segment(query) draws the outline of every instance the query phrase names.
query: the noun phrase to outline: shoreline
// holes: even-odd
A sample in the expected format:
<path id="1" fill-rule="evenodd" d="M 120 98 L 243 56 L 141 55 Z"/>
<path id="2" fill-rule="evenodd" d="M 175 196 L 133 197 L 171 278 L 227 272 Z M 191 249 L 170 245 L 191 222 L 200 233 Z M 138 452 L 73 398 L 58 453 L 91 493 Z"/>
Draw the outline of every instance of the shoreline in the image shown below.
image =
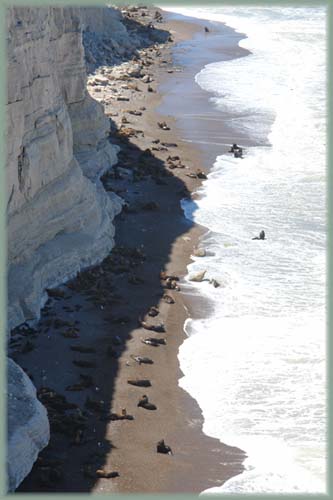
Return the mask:
<path id="1" fill-rule="evenodd" d="M 54 313 L 59 320 L 69 319 L 80 328 L 80 343 L 92 345 L 99 355 L 94 374 L 95 389 L 90 389 L 89 398 L 103 402 L 103 410 L 119 413 L 123 407 L 135 420 L 103 422 L 98 411 L 88 409 L 88 430 L 84 442 L 69 445 L 63 437 L 54 439 L 49 447 L 41 453 L 43 463 L 56 455 L 66 470 L 59 484 L 41 484 L 38 465 L 17 490 L 21 492 L 37 491 L 70 492 L 187 492 L 198 493 L 205 489 L 219 485 L 242 471 L 244 453 L 202 433 L 203 416 L 197 404 L 178 384 L 181 372 L 177 355 L 179 347 L 186 338 L 183 328 L 186 318 L 192 315 L 200 302 L 187 293 L 165 290 L 165 283 L 159 281 L 159 272 L 164 270 L 181 278 L 186 275 L 191 253 L 206 230 L 184 218 L 179 199 L 199 189 L 201 180 L 187 177 L 186 172 L 206 171 L 214 152 L 181 140 L 175 118 L 164 114 L 162 101 L 165 95 L 165 85 L 174 85 L 175 73 L 182 79 L 186 71 L 176 72 L 170 58 L 170 46 L 160 49 L 161 55 L 152 57 L 153 61 L 148 70 L 152 77 L 152 83 L 138 83 L 139 91 L 129 88 L 122 90 L 129 102 L 111 100 L 109 109 L 107 90 L 100 97 L 90 89 L 95 99 L 105 101 L 106 112 L 118 130 L 125 115 L 129 123 L 124 127 L 144 131 L 133 136 L 117 137 L 124 150 L 118 165 L 121 179 L 106 178 L 106 186 L 124 197 L 129 208 L 116 218 L 116 246 L 140 249 L 136 256 L 121 254 L 115 266 L 127 268 L 122 273 L 112 267 L 112 277 L 101 291 L 111 290 L 110 302 L 104 303 L 91 273 L 81 273 L 82 277 L 88 277 L 95 292 L 94 303 L 82 293 L 82 282 L 75 280 L 74 290 L 65 285 L 60 288 L 65 295 L 52 298 L 41 321 L 45 333 L 48 320 Z M 78 373 L 91 371 L 72 367 L 72 353 L 65 349 L 76 342 L 59 336 L 57 340 L 45 335 L 36 341 L 36 350 L 18 356 L 19 363 L 36 378 L 38 370 L 33 368 L 39 355 L 43 354 L 45 372 L 34 384 L 50 386 L 61 394 L 65 387 L 76 381 Z M 140 337 L 154 336 L 137 325 L 138 316 L 143 316 L 153 305 L 158 305 L 159 313 L 156 318 L 145 317 L 150 324 L 165 324 L 167 345 L 156 348 L 141 344 Z M 171 20 L 163 23 L 161 28 L 171 30 L 176 45 L 200 33 L 203 24 Z M 151 149 L 154 159 L 143 160 L 144 170 L 148 164 L 162 173 L 153 179 L 145 176 L 134 183 L 129 181 L 127 162 L 142 160 L 142 154 L 147 148 Z M 93 456 L 97 467 L 119 472 L 119 476 L 111 480 L 89 477 L 84 459 Z M 157 407 L 157 412 L 149 412 L 135 405 L 144 392 Z M 173 457 L 156 454 L 156 442 L 164 438 L 174 451 Z M 152 379 L 152 387 L 142 389 L 128 385 L 127 379 L 141 377 Z M 88 393 L 65 392 L 67 399 L 83 408 Z M 189 169 L 178 168 L 166 169 L 166 158 L 176 154 Z M 130 357 L 135 354 L 154 357 L 153 366 L 137 365 Z M 94 268 L 99 279 L 109 272 L 109 267 L 102 264 Z M 179 144 L 161 151 L 152 151 L 162 142 Z M 175 304 L 166 304 L 162 298 L 165 291 L 175 299 Z M 143 114 L 136 116 L 123 111 L 129 108 L 133 111 L 144 107 Z M 171 130 L 159 130 L 156 123 L 165 120 Z M 109 352 L 110 340 L 115 357 L 104 355 Z M 157 92 L 146 92 L 148 84 L 155 90 L 157 85 Z M 60 376 L 58 369 L 59 363 L 63 368 Z M 154 208 L 141 209 L 148 204 Z M 158 90 L 163 80 L 163 91 Z M 146 259 L 140 259 L 141 250 Z M 152 141 L 159 139 L 157 146 Z"/>

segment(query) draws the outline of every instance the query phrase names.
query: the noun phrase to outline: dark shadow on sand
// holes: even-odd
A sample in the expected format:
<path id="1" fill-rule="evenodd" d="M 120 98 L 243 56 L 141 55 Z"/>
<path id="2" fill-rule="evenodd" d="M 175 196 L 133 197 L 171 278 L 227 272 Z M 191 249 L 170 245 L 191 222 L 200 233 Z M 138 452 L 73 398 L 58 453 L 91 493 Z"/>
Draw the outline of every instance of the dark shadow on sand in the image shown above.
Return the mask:
<path id="1" fill-rule="evenodd" d="M 30 367 L 30 372 L 41 399 L 47 405 L 51 419 L 51 439 L 49 444 L 41 453 L 31 472 L 16 491 L 23 492 L 90 492 L 98 479 L 94 472 L 105 467 L 107 455 L 112 451 L 113 443 L 105 439 L 113 398 L 114 386 L 118 371 L 118 358 L 124 351 L 134 329 L 138 328 L 138 317 L 144 317 L 152 306 L 156 306 L 166 291 L 160 279 L 160 272 L 166 267 L 173 242 L 193 225 L 185 218 L 180 207 L 179 200 L 190 195 L 182 181 L 174 176 L 162 161 L 154 156 L 154 152 L 142 151 L 126 136 L 112 133 L 112 142 L 119 144 L 122 148 L 117 166 L 104 175 L 103 180 L 107 190 L 116 192 L 125 199 L 128 206 L 115 220 L 116 232 L 116 246 L 108 257 L 99 265 L 81 272 L 78 277 L 62 286 L 64 297 L 58 296 L 51 297 L 42 312 L 41 320 L 31 339 L 38 346 L 40 336 L 57 336 L 64 347 L 62 352 L 53 352 L 58 360 L 60 373 L 50 373 L 46 383 L 41 376 L 48 371 L 50 360 L 47 356 L 38 354 L 38 350 L 15 355 L 15 359 L 23 368 L 27 362 Z M 52 401 L 41 394 L 41 387 L 47 387 L 66 397 L 67 401 L 74 405 L 72 410 L 54 409 Z M 87 329 L 80 317 L 87 306 L 93 308 L 92 318 L 101 316 L 105 328 Z M 70 322 L 73 326 L 61 324 L 59 308 L 67 308 L 72 296 L 81 307 L 79 311 L 70 312 Z M 77 392 L 65 391 L 67 386 L 83 382 L 79 374 L 92 377 L 93 381 L 91 386 Z M 94 349 L 95 353 L 83 353 L 71 351 L 69 346 L 82 345 Z M 95 363 L 95 367 L 72 366 L 73 359 Z M 79 333 L 79 338 L 64 338 L 63 333 L 72 331 Z M 154 333 L 142 329 L 142 336 L 159 337 Z M 145 204 L 156 203 L 155 209 L 144 209 Z M 37 356 L 38 363 L 32 368 L 31 356 Z M 69 415 L 82 415 L 83 419 L 70 420 Z M 147 354 L 152 357 L 154 353 L 148 347 Z M 135 426 L 135 420 L 123 424 Z M 127 169 L 129 176 L 124 175 L 122 168 Z M 157 318 L 148 318 L 152 324 Z M 58 386 L 62 378 L 62 391 Z"/>

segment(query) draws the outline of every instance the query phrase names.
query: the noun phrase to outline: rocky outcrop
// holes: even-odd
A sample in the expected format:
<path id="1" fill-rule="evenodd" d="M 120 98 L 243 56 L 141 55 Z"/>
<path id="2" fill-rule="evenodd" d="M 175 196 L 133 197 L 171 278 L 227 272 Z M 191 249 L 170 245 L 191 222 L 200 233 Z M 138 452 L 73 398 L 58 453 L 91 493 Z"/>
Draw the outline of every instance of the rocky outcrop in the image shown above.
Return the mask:
<path id="1" fill-rule="evenodd" d="M 67 8 L 24 8 L 7 9 L 8 41 L 7 170 L 8 194 L 8 316 L 9 328 L 38 317 L 44 290 L 64 281 L 75 274 L 82 268 L 93 264 L 105 257 L 112 247 L 114 233 L 112 220 L 121 207 L 120 199 L 105 192 L 99 180 L 100 175 L 116 161 L 117 147 L 111 145 L 108 139 L 109 123 L 100 105 L 88 95 L 86 88 L 86 76 L 80 14 L 81 9 Z"/>
<path id="2" fill-rule="evenodd" d="M 8 361 L 8 392 L 7 396 L 8 402 L 8 431 L 9 435 L 7 459 L 8 483 L 9 491 L 13 491 L 30 471 L 39 451 L 47 445 L 50 433 L 46 410 L 36 397 L 36 390 L 31 381 L 21 368 L 10 359 Z"/>

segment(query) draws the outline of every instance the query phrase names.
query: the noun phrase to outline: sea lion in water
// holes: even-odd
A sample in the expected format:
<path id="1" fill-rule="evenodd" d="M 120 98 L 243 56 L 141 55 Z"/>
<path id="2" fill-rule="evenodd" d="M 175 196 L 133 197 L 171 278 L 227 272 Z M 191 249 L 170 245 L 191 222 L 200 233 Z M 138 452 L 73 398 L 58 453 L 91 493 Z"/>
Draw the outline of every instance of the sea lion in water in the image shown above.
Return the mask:
<path id="1" fill-rule="evenodd" d="M 169 454 L 173 455 L 171 448 L 165 444 L 164 440 L 162 438 L 157 444 L 157 453 Z"/>
<path id="2" fill-rule="evenodd" d="M 237 148 L 239 149 L 234 150 L 234 157 L 237 158 L 242 158 L 243 156 L 243 149 L 241 148 Z"/>
<path id="3" fill-rule="evenodd" d="M 232 153 L 239 148 L 237 144 L 235 142 L 231 147 L 229 151 L 228 152 Z"/>
<path id="4" fill-rule="evenodd" d="M 259 234 L 259 238 L 258 236 L 251 239 L 254 240 L 265 240 L 265 232 L 263 229 Z"/>

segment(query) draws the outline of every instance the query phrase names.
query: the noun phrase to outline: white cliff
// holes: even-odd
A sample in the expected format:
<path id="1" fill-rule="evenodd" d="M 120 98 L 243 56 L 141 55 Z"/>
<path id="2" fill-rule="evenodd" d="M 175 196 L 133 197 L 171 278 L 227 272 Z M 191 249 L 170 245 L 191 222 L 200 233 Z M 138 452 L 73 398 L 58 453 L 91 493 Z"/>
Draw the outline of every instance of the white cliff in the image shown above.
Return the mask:
<path id="1" fill-rule="evenodd" d="M 34 462 L 36 459 L 40 450 L 46 446 L 49 440 L 50 432 L 46 409 L 38 400 L 36 396 L 36 390 L 31 381 L 20 367 L 10 359 L 8 361 L 8 430 L 9 436 L 7 457 L 8 487 L 9 491 L 13 491 L 30 471 Z"/>
<path id="2" fill-rule="evenodd" d="M 7 165 L 8 269 L 8 330 L 28 320 L 37 320 L 46 289 L 63 282 L 81 269 L 102 260 L 114 246 L 114 233 L 113 218 L 121 210 L 121 199 L 112 193 L 106 193 L 99 179 L 103 172 L 117 161 L 118 148 L 109 143 L 109 123 L 100 104 L 93 100 L 86 90 L 86 73 L 82 40 L 81 9 L 44 7 L 40 8 L 18 7 L 7 9 L 8 75 L 7 135 Z M 13 361 L 8 360 L 8 444 L 7 459 L 9 488 L 12 492 L 29 472 L 40 450 L 47 445 L 49 438 L 49 425 L 45 408 L 37 401 L 36 392 L 29 378 Z M 116 13 L 119 30 L 126 36 Z"/>
<path id="3" fill-rule="evenodd" d="M 84 267 L 100 261 L 112 249 L 114 232 L 112 220 L 120 208 L 120 200 L 106 194 L 99 181 L 99 176 L 116 161 L 117 148 L 108 142 L 109 124 L 101 106 L 88 95 L 86 89 L 86 78 L 80 16 L 80 9 L 64 8 L 24 8 L 8 8 L 8 103 L 7 107 L 8 125 L 7 129 L 8 237 L 8 316 L 9 328 L 38 316 L 44 290 L 64 281 Z"/>

